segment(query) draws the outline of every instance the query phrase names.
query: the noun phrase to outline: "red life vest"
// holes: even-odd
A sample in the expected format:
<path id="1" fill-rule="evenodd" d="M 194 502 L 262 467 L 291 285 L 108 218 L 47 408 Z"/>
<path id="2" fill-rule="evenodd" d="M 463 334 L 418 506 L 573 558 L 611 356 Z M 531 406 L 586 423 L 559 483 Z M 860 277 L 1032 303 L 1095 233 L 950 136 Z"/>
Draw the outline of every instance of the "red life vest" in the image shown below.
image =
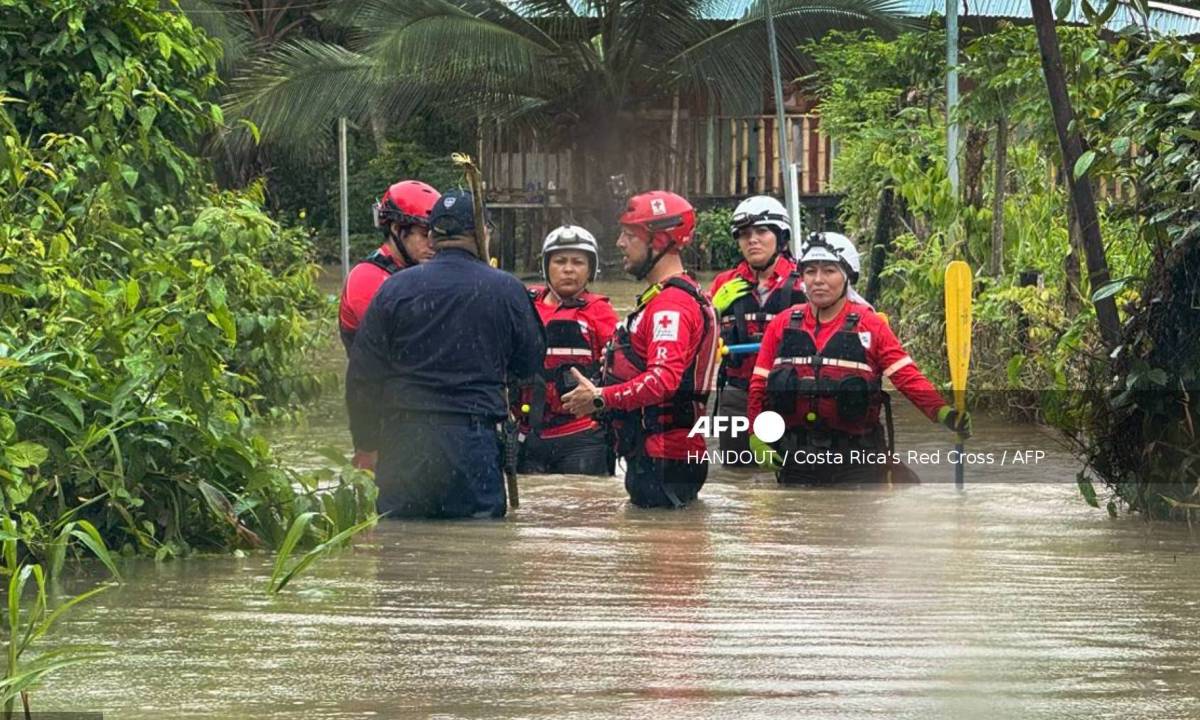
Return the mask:
<path id="1" fill-rule="evenodd" d="M 343 290 L 339 310 L 339 326 L 340 336 L 347 353 L 353 345 L 355 336 L 365 314 L 370 300 L 387 278 L 406 267 L 381 248 L 377 248 L 361 262 L 371 265 L 386 273 L 381 276 L 375 271 L 365 272 L 357 266 L 352 271 Z M 352 300 L 353 296 L 361 299 Z"/>
<path id="2" fill-rule="evenodd" d="M 729 345 L 761 342 L 766 325 L 778 314 L 783 312 L 797 303 L 803 303 L 806 299 L 799 269 L 794 267 L 760 305 L 757 289 L 731 303 L 720 317 L 722 339 L 725 345 Z M 744 390 L 748 388 L 748 379 L 753 370 L 754 358 L 752 354 L 727 355 L 723 360 L 730 384 Z"/>
<path id="3" fill-rule="evenodd" d="M 879 427 L 880 410 L 884 402 L 880 373 L 869 364 L 865 348 L 857 330 L 860 316 L 853 312 L 846 315 L 843 327 L 828 340 L 824 348 L 818 351 L 814 336 L 803 328 L 805 305 L 793 309 L 783 333 L 777 356 L 767 378 L 765 408 L 781 413 L 788 429 L 831 430 L 853 435 L 868 435 Z"/>
<path id="4" fill-rule="evenodd" d="M 700 307 L 703 324 L 703 333 L 694 356 L 684 373 L 677 391 L 668 402 L 631 411 L 609 411 L 617 437 L 617 453 L 626 457 L 642 452 L 645 438 L 651 435 L 682 429 L 691 430 L 697 418 L 705 412 L 715 361 L 715 318 L 710 302 L 700 289 L 681 277 L 675 276 L 663 282 L 663 288 L 672 287 L 685 291 Z M 647 368 L 646 358 L 639 356 L 633 345 L 630 327 L 638 316 L 646 311 L 652 298 L 640 303 L 622 326 L 618 327 L 606 350 L 603 371 L 603 386 L 623 383 L 644 373 Z"/>
<path id="5" fill-rule="evenodd" d="M 553 315 L 545 320 L 546 350 L 542 372 L 533 384 L 521 387 L 521 404 L 529 406 L 529 411 L 523 415 L 527 421 L 525 430 L 546 437 L 555 437 L 595 427 L 597 423 L 590 418 L 576 418 L 562 408 L 561 397 L 577 385 L 570 370 L 576 368 L 593 382 L 599 383 L 601 378 L 601 353 L 596 349 L 604 339 L 595 317 L 589 317 L 588 308 L 595 303 L 609 303 L 604 296 L 585 293 L 579 298 L 564 299 L 553 311 Z M 545 288 L 531 288 L 530 295 L 543 318 L 543 308 L 539 306 L 545 295 Z"/>

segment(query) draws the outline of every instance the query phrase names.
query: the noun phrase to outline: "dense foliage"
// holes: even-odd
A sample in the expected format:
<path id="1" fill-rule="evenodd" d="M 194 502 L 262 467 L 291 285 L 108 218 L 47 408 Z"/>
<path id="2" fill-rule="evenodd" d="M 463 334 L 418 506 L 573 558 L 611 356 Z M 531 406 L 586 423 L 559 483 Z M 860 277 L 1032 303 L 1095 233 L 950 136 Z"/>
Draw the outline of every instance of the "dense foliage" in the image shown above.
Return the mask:
<path id="1" fill-rule="evenodd" d="M 277 544 L 297 514 L 321 509 L 351 524 L 372 510 L 370 482 L 354 476 L 323 501 L 312 478 L 299 478 L 279 467 L 252 425 L 254 414 L 314 395 L 321 382 L 301 365 L 326 303 L 315 287 L 307 240 L 300 232 L 284 230 L 260 210 L 260 190 L 224 194 L 213 189 L 192 144 L 222 120 L 219 108 L 203 99 L 214 84 L 217 48 L 181 16 L 162 12 L 155 1 L 54 1 L 0 6 L 0 438 L 4 512 L 25 553 L 44 559 L 62 526 L 86 519 L 114 549 L 164 556 L 189 550 Z M 334 532 L 329 523 L 313 523 L 312 541 Z"/>
<path id="2" fill-rule="evenodd" d="M 885 41 L 869 35 L 811 47 L 821 69 L 812 80 L 824 97 L 821 109 L 825 129 L 840 140 L 835 179 L 846 194 L 842 215 L 852 235 L 884 244 L 886 263 L 870 269 L 881 281 L 880 305 L 890 312 L 917 358 L 938 377 L 946 378 L 942 308 L 942 274 L 949 259 L 966 258 L 977 271 L 975 352 L 971 362 L 974 401 L 1050 421 L 1076 440 L 1089 463 L 1133 509 L 1158 511 L 1160 469 L 1145 455 L 1162 441 L 1158 433 L 1131 433 L 1128 422 L 1156 429 L 1163 413 L 1187 414 L 1181 398 L 1156 392 L 1153 404 L 1115 422 L 1107 396 L 1125 388 L 1187 390 L 1197 349 L 1178 336 L 1191 296 L 1182 258 L 1194 244 L 1197 227 L 1186 193 L 1196 191 L 1194 151 L 1196 75 L 1186 44 L 1126 34 L 1115 41 L 1103 40 L 1091 28 L 1059 29 L 1075 114 L 1089 150 L 1071 172 L 1090 172 L 1101 197 L 1101 230 L 1112 275 L 1123 279 L 1103 288 L 1089 288 L 1078 235 L 1071 227 L 1069 203 L 1033 29 L 1004 27 L 967 43 L 962 54 L 963 95 L 958 117 L 963 126 L 962 183 L 958 197 L 950 189 L 945 157 L 944 33 L 933 31 Z M 1091 294 L 1117 292 L 1126 305 L 1129 339 L 1114 388 L 1111 361 L 1099 342 Z M 1179 480 L 1168 495 L 1174 503 L 1194 494 L 1197 474 L 1173 455 L 1165 464 Z M 1167 432 L 1185 457 L 1197 449 L 1194 434 L 1182 443 L 1175 423 Z M 1152 318 L 1170 318 L 1176 335 L 1151 335 Z M 891 211 L 879 219 L 885 189 L 894 196 Z M 1138 305 L 1129 305 L 1147 278 L 1153 278 Z M 1098 502 L 1085 477 L 1080 476 L 1085 498 Z M 1126 392 L 1114 404 L 1131 403 Z"/>

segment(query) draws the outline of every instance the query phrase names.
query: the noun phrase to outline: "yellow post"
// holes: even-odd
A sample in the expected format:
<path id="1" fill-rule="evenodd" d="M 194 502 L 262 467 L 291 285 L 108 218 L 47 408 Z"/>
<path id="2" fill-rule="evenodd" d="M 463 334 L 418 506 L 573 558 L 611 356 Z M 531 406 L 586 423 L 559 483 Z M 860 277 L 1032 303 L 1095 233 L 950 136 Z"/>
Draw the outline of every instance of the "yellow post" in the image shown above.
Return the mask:
<path id="1" fill-rule="evenodd" d="M 955 409 L 961 414 L 966 411 L 966 395 L 971 349 L 972 299 L 972 271 L 964 261 L 953 261 L 948 265 L 945 275 L 945 311 L 947 348 Z M 964 440 L 960 434 L 956 447 L 960 457 L 955 466 L 956 487 L 960 489 L 964 486 L 964 470 L 961 458 Z"/>

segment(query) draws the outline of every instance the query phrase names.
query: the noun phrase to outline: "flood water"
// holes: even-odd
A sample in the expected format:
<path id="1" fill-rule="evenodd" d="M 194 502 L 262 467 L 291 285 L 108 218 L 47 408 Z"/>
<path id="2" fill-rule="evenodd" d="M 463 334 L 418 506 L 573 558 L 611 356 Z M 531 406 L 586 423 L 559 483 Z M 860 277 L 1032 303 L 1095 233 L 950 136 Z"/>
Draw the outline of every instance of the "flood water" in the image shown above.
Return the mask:
<path id="1" fill-rule="evenodd" d="M 521 477 L 522 507 L 502 522 L 384 522 L 353 550 L 325 559 L 276 598 L 265 595 L 272 559 L 263 555 L 133 563 L 125 568 L 127 582 L 64 620 L 54 641 L 100 645 L 115 652 L 109 661 L 64 669 L 33 695 L 35 710 L 104 710 L 106 718 L 602 718 L 972 718 L 1193 718 L 1200 713 L 1200 562 L 1188 528 L 1109 516 L 1082 503 L 1073 480 L 1078 467 L 1050 433 L 982 417 L 968 447 L 981 451 L 1044 450 L 1038 465 L 980 464 L 968 467 L 966 492 L 954 490 L 950 465 L 915 465 L 925 484 L 893 489 L 784 489 L 764 473 L 713 470 L 697 504 L 682 511 L 648 511 L 629 507 L 619 478 Z M 321 464 L 316 445 L 350 445 L 336 393 L 310 414 L 308 424 L 274 431 L 283 453 L 296 467 Z M 898 434 L 904 450 L 949 450 L 949 436 L 899 401 Z M 637 286 L 629 283 L 606 287 L 619 306 L 629 306 Z"/>

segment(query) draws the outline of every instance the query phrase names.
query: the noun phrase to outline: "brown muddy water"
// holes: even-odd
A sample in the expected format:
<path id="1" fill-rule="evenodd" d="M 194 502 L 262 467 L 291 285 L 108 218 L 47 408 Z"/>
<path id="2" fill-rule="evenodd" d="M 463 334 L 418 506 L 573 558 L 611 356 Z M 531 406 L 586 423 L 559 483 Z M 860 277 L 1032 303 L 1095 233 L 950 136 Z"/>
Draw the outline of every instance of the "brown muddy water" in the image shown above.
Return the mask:
<path id="1" fill-rule="evenodd" d="M 682 511 L 646 511 L 629 507 L 619 479 L 548 476 L 522 477 L 522 507 L 503 522 L 385 522 L 350 551 L 328 558 L 275 599 L 265 594 L 272 558 L 256 555 L 128 564 L 125 583 L 63 621 L 53 641 L 97 645 L 114 651 L 111 660 L 62 670 L 34 695 L 35 710 L 103 710 L 106 718 L 717 718 L 1192 718 L 1200 715 L 1200 570 L 1194 537 L 1183 527 L 1108 516 L 1083 504 L 1073 482 L 1077 466 L 1050 433 L 982 417 L 968 448 L 983 452 L 1046 451 L 1038 465 L 978 464 L 968 467 L 966 492 L 955 492 L 950 465 L 916 464 L 924 485 L 891 489 L 783 489 L 764 473 L 713 470 L 697 504 Z M 307 424 L 272 431 L 284 457 L 300 468 L 319 464 L 318 445 L 350 446 L 337 393 L 309 413 Z M 898 434 L 905 449 L 946 452 L 950 439 L 899 401 Z M 605 286 L 619 306 L 628 306 L 638 289 L 629 282 Z M 327 360 L 338 365 L 340 349 L 331 343 Z"/>

